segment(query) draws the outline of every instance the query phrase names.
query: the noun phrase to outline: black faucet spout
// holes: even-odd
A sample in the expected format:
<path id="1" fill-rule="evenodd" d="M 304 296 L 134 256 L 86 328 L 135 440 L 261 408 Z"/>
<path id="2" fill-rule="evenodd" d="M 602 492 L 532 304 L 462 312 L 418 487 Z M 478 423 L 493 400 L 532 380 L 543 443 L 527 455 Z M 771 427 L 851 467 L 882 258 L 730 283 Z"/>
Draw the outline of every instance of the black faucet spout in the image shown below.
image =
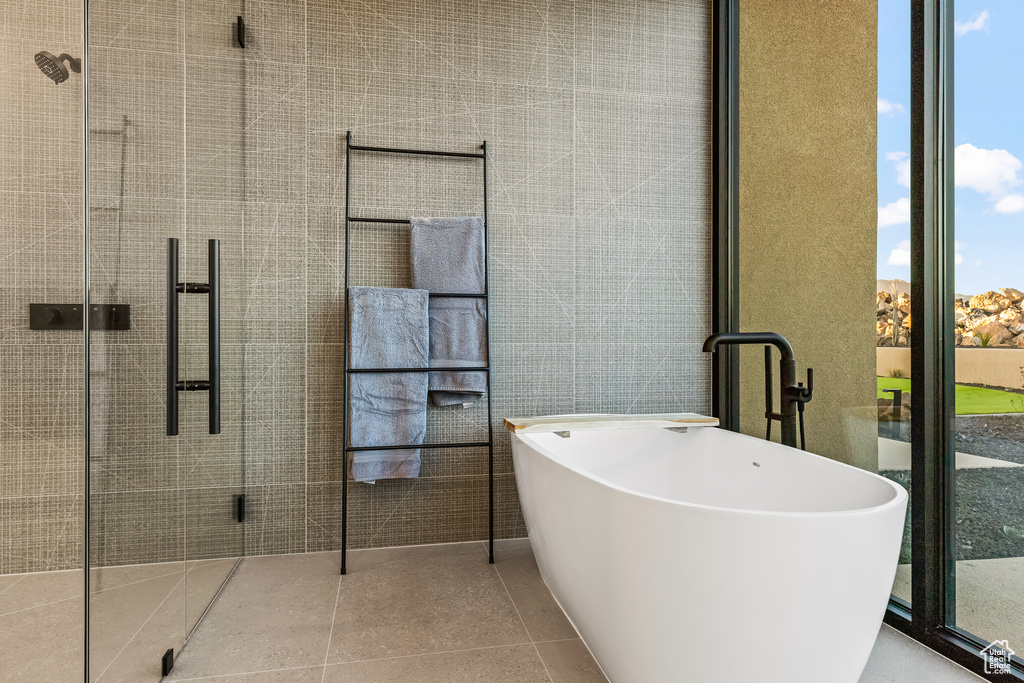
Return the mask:
<path id="1" fill-rule="evenodd" d="M 780 368 L 781 400 L 781 410 L 778 416 L 781 424 L 781 443 L 797 448 L 798 403 L 809 401 L 809 391 L 806 399 L 803 398 L 803 391 L 796 381 L 796 364 L 792 346 L 788 340 L 780 334 L 771 332 L 755 332 L 753 333 L 716 333 L 707 338 L 703 346 L 703 352 L 714 352 L 718 346 L 736 344 L 770 344 L 776 346 L 781 352 Z"/>
<path id="2" fill-rule="evenodd" d="M 772 344 L 780 350 L 783 361 L 794 361 L 794 353 L 791 343 L 780 334 L 772 332 L 756 332 L 754 333 L 720 333 L 714 334 L 707 338 L 703 346 L 703 352 L 713 352 L 718 345 L 727 344 Z"/>

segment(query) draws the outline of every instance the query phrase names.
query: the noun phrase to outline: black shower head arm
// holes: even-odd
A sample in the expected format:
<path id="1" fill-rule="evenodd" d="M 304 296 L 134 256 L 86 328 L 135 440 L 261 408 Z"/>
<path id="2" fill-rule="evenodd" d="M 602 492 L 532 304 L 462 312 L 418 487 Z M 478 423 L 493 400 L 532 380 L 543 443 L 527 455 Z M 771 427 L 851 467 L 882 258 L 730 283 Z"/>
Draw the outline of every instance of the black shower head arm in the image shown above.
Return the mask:
<path id="1" fill-rule="evenodd" d="M 73 57 L 66 53 L 62 53 L 57 59 L 66 63 L 70 70 L 76 73 L 81 73 L 81 60 Z"/>

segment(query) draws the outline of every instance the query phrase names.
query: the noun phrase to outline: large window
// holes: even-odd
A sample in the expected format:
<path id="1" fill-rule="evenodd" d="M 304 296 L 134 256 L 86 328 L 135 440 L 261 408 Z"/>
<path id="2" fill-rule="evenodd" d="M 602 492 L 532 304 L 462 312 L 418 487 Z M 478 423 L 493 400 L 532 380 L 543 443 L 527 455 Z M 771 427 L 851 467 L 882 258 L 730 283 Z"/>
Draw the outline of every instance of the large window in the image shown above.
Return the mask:
<path id="1" fill-rule="evenodd" d="M 1024 171 L 1024 127 L 1020 124 L 1024 101 L 1024 4 L 1017 0 L 958 0 L 955 6 L 954 41 L 955 247 L 953 256 L 955 271 L 955 441 L 955 536 L 952 540 L 955 563 L 955 607 L 947 621 L 987 642 L 1003 642 L 1003 646 L 1024 654 L 1024 309 Z"/>
<path id="2" fill-rule="evenodd" d="M 1024 680 L 1024 635 L 1024 266 L 1024 68 L 1024 1 L 1011 0 L 877 0 L 877 248 L 874 352 L 876 377 L 863 357 L 870 334 L 837 340 L 827 356 L 807 359 L 821 372 L 867 390 L 854 401 L 829 401 L 828 389 L 816 391 L 809 449 L 877 472 L 904 485 L 911 493 L 911 505 L 887 622 L 992 681 Z M 769 296 L 744 303 L 740 291 L 760 293 L 765 279 L 745 289 L 738 262 L 776 265 L 789 254 L 784 250 L 752 252 L 777 225 L 755 210 L 737 219 L 738 157 L 735 144 L 738 89 L 732 79 L 739 39 L 731 28 L 737 1 L 716 3 L 731 10 L 719 37 L 732 52 L 716 54 L 716 331 L 771 328 L 796 336 L 807 331 L 800 321 L 814 320 L 819 337 L 836 321 L 813 315 L 813 305 L 776 306 Z M 722 355 L 716 370 L 716 409 L 729 427 L 759 434 L 765 412 L 753 387 L 760 378 L 760 363 Z M 871 255 L 850 236 L 862 217 L 850 214 L 843 226 L 844 276 Z M 801 225 L 799 273 L 808 274 L 821 252 L 812 221 Z M 833 201 L 849 197 L 849 186 L 864 177 L 854 150 L 837 166 L 851 181 L 833 184 Z M 839 106 L 829 113 L 849 139 L 837 135 L 835 144 L 846 144 L 864 130 Z M 748 121 L 775 114 L 775 103 L 751 94 L 744 102 Z M 775 196 L 745 184 L 744 202 L 758 210 L 770 205 Z M 817 107 L 831 92 L 805 103 L 809 129 L 823 115 Z M 748 168 L 786 168 L 752 154 Z M 802 36 L 798 32 L 774 58 L 787 55 Z M 843 410 L 843 428 L 823 428 Z M 746 10 L 755 18 L 764 7 L 749 2 Z M 870 262 L 854 282 L 868 283 Z M 801 79 L 812 80 L 806 63 L 799 63 Z M 752 52 L 762 59 L 764 46 L 752 40 Z M 830 64 L 840 79 L 848 63 Z M 800 349 L 813 349 L 814 335 L 803 339 Z M 850 26 L 838 19 L 837 38 Z M 850 101 L 863 106 L 852 84 Z M 814 149 L 815 160 L 833 150 Z M 773 145 L 784 137 L 771 130 Z M 856 48 L 844 54 L 854 63 Z M 831 279 L 831 270 L 814 274 Z"/>
<path id="3" fill-rule="evenodd" d="M 1024 178 L 1020 158 L 1024 153 L 1024 131 L 1018 122 L 1022 92 L 1019 64 L 1024 60 L 1024 5 L 1013 0 L 909 0 L 910 106 L 887 97 L 889 63 L 902 70 L 901 59 L 887 56 L 886 34 L 903 23 L 898 1 L 886 0 L 879 3 L 879 272 L 892 279 L 893 269 L 903 267 L 910 271 L 910 320 L 906 323 L 910 363 L 905 389 L 911 393 L 910 467 L 913 576 L 909 582 L 913 609 L 894 601 L 889 621 L 980 674 L 1002 681 L 1008 673 L 1024 679 L 1024 667 L 1013 648 L 1024 651 L 1024 364 L 1024 282 L 1019 260 L 1024 248 Z M 895 147 L 898 118 L 907 114 L 910 134 L 907 155 Z M 908 216 L 893 195 L 903 185 L 909 199 Z M 896 353 L 879 340 L 879 355 Z M 910 233 L 904 241 L 896 232 L 906 223 Z M 882 170 L 886 163 L 893 165 L 888 180 Z M 891 337 L 898 346 L 901 329 Z"/>

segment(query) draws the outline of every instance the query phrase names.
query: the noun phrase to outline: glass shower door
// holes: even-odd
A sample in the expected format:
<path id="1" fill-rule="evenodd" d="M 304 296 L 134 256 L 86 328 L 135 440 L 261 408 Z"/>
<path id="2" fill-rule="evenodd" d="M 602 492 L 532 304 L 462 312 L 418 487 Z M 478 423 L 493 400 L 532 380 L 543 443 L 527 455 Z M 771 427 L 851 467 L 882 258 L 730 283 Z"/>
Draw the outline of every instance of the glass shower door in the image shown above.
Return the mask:
<path id="1" fill-rule="evenodd" d="M 116 44 L 120 21 L 94 13 L 91 18 L 88 82 L 89 183 L 86 269 L 90 308 L 99 312 L 109 306 L 107 320 L 90 316 L 88 334 L 89 479 L 88 483 L 89 643 L 89 680 L 159 680 L 164 652 L 180 650 L 184 643 L 185 573 L 184 440 L 167 436 L 164 386 L 166 237 L 182 237 L 184 223 L 180 157 L 181 107 L 174 94 L 182 69 L 164 53 L 126 50 Z"/>
<path id="2" fill-rule="evenodd" d="M 243 553 L 242 370 L 240 262 L 242 245 L 239 211 L 189 197 L 187 179 L 202 159 L 194 154 L 187 133 L 194 88 L 186 76 L 185 41 L 181 31 L 186 10 L 183 4 L 165 5 L 157 14 L 136 11 L 116 3 L 92 3 L 89 36 L 89 216 L 86 269 L 90 302 L 89 349 L 89 680 L 158 681 L 163 674 L 168 650 L 177 656 Z M 212 420 L 219 408 L 219 428 Z"/>

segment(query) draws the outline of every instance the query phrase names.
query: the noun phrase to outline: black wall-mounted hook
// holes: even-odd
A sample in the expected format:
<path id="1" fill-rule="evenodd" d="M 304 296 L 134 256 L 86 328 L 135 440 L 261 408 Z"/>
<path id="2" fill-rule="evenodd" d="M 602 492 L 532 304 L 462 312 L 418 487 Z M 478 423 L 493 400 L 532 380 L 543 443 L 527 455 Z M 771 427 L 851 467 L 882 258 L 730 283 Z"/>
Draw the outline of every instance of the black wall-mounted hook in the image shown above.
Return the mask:
<path id="1" fill-rule="evenodd" d="M 245 24 L 244 20 L 242 16 L 238 16 L 236 23 L 236 38 L 238 43 L 241 48 L 246 48 L 245 39 Z"/>

